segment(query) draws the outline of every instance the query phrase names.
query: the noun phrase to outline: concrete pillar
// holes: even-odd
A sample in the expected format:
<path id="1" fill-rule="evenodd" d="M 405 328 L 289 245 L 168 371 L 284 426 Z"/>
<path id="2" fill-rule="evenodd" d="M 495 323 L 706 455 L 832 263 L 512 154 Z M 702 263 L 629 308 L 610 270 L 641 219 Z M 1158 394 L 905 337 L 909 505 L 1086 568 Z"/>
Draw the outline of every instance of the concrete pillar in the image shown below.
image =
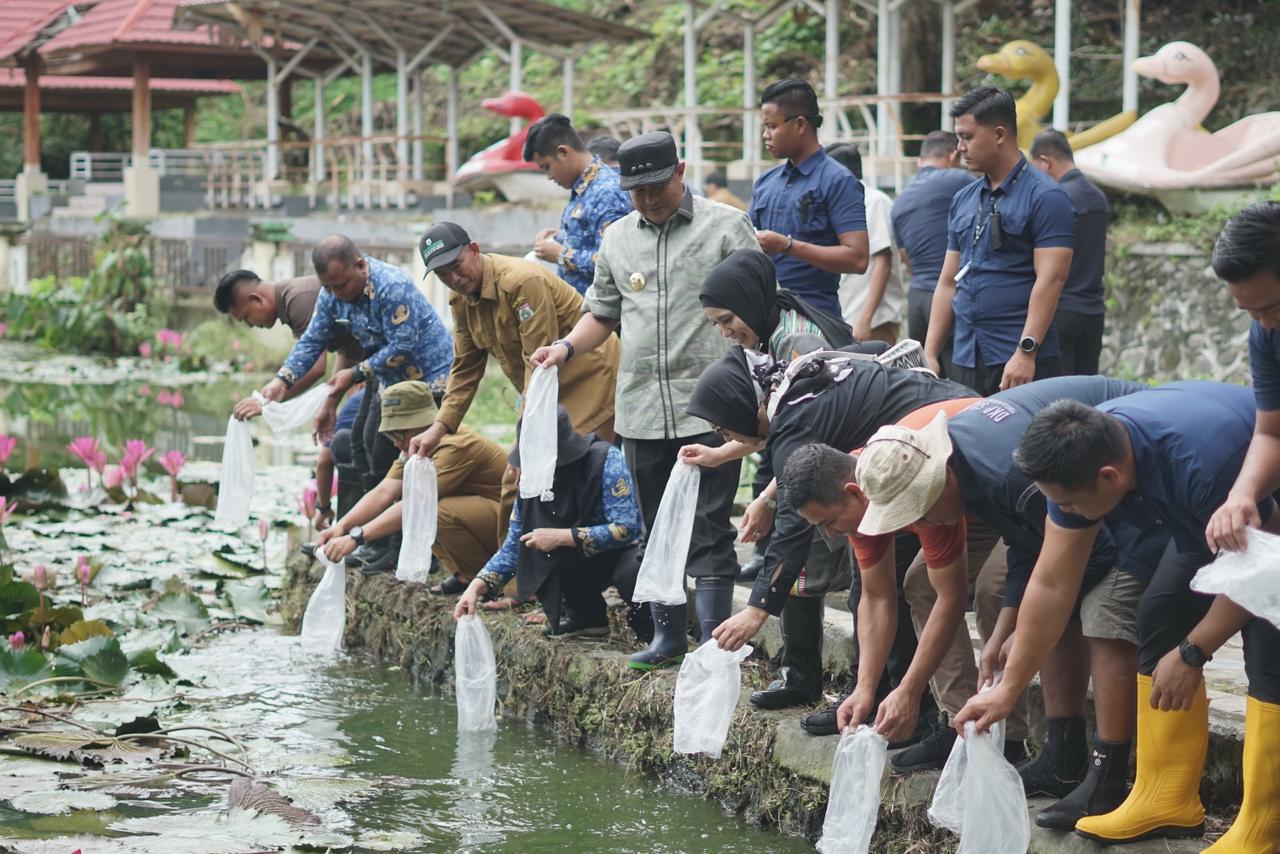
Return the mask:
<path id="1" fill-rule="evenodd" d="M 151 145 L 151 113 L 150 66 L 146 60 L 138 59 L 134 61 L 134 85 L 132 95 L 132 164 L 124 169 L 125 212 L 127 216 L 135 218 L 150 218 L 159 214 L 159 175 L 149 164 Z"/>
<path id="2" fill-rule="evenodd" d="M 401 49 L 396 50 L 396 137 L 397 179 L 403 182 L 409 179 L 409 143 L 407 137 L 409 133 L 409 76 L 406 53 Z"/>
<path id="3" fill-rule="evenodd" d="M 828 113 L 819 132 L 824 143 L 831 142 L 837 137 L 838 123 L 831 103 L 836 99 L 838 91 L 839 25 L 838 0 L 825 0 L 825 52 L 824 75 L 824 96 L 829 104 L 823 106 Z"/>
<path id="4" fill-rule="evenodd" d="M 684 159 L 686 163 L 686 182 L 696 186 L 701 186 L 703 174 L 700 125 L 696 109 L 698 105 L 697 72 L 697 34 L 695 25 L 696 9 L 694 0 L 686 0 L 684 12 L 684 38 L 683 43 L 684 85 L 685 105 L 687 109 L 685 123 Z"/>
<path id="5" fill-rule="evenodd" d="M 193 101 L 183 106 L 183 147 L 189 149 L 194 145 L 196 137 L 196 102 Z"/>
<path id="6" fill-rule="evenodd" d="M 1053 104 L 1052 127 L 1063 131 L 1067 130 L 1069 122 L 1070 82 L 1071 20 L 1071 0 L 1055 0 L 1055 26 L 1054 61 L 1059 80 L 1059 88 Z"/>
<path id="7" fill-rule="evenodd" d="M 363 179 L 371 184 L 373 178 L 374 147 L 371 138 L 374 134 L 373 103 L 373 66 L 371 53 L 365 52 L 361 54 L 361 129 L 362 141 L 361 148 L 363 164 Z"/>
<path id="8" fill-rule="evenodd" d="M 37 60 L 31 60 L 25 66 L 26 78 L 23 105 L 23 169 L 16 178 L 15 189 L 16 214 L 19 221 L 28 221 L 31 217 L 31 199 L 33 195 L 47 192 L 48 186 L 47 176 L 42 171 L 40 157 L 40 118 L 41 108 L 39 82 L 41 69 Z"/>
<path id="9" fill-rule="evenodd" d="M 1133 69 L 1133 62 L 1138 58 L 1141 0 L 1125 0 L 1125 11 L 1123 35 L 1123 63 L 1122 110 L 1136 112 L 1138 108 L 1138 75 Z"/>
<path id="10" fill-rule="evenodd" d="M 951 98 L 955 93 L 955 66 L 956 62 L 955 41 L 955 13 L 953 0 L 941 0 L 941 36 L 942 46 L 940 91 L 945 96 L 940 108 L 940 129 L 950 131 L 954 128 L 954 122 L 949 113 Z"/>
<path id="11" fill-rule="evenodd" d="M 421 70 L 415 70 L 410 78 L 411 88 L 410 96 L 412 119 L 412 133 L 415 138 L 411 146 L 411 159 L 412 165 L 411 172 L 413 180 L 420 181 L 424 179 L 424 147 L 422 138 L 423 132 L 423 114 L 422 107 L 424 78 Z"/>

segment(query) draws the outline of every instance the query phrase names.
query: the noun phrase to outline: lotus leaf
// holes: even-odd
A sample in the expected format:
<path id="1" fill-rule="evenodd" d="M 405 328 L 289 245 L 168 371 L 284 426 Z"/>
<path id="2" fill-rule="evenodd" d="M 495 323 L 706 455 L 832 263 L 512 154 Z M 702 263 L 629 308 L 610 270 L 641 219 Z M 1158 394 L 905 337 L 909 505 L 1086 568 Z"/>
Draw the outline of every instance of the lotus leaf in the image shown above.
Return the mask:
<path id="1" fill-rule="evenodd" d="M 39 592 L 35 586 L 27 582 L 12 580 L 0 587 L 0 617 L 16 617 L 31 609 L 38 607 L 39 599 Z"/>
<path id="2" fill-rule="evenodd" d="M 188 592 L 166 593 L 157 602 L 151 614 L 163 620 L 173 622 L 180 634 L 187 635 L 195 634 L 210 623 L 208 609 L 199 598 Z"/>
<path id="3" fill-rule="evenodd" d="M 73 644 L 94 636 L 114 637 L 114 633 L 105 623 L 99 620 L 79 620 L 60 633 L 59 640 L 62 645 Z"/>
<path id="4" fill-rule="evenodd" d="M 223 589 L 233 612 L 237 617 L 257 623 L 266 623 L 268 619 L 267 610 L 271 601 L 265 585 L 262 580 L 256 579 L 251 581 L 235 583 L 227 583 Z"/>
<path id="5" fill-rule="evenodd" d="M 129 663 L 121 648 L 117 639 L 112 636 L 92 635 L 86 639 L 60 647 L 58 651 L 59 657 L 77 666 L 80 674 L 95 681 L 118 685 L 123 682 L 128 673 Z"/>
<path id="6" fill-rule="evenodd" d="M 52 675 L 52 666 L 47 656 L 34 646 L 29 646 L 19 650 L 0 648 L 0 692 L 12 693 L 30 684 Z"/>
<path id="7" fill-rule="evenodd" d="M 145 649 L 129 657 L 128 663 L 135 672 L 160 676 L 165 679 L 177 679 L 177 673 L 159 658 L 156 649 Z"/>
<path id="8" fill-rule="evenodd" d="M 77 758 L 81 749 L 94 742 L 95 737 L 92 733 L 56 732 L 25 733 L 15 737 L 12 742 L 22 749 L 31 753 L 61 760 Z"/>
<path id="9" fill-rule="evenodd" d="M 15 809 L 23 812 L 50 815 L 60 815 L 69 813 L 75 810 L 105 810 L 113 808 L 117 801 L 105 793 L 56 789 L 47 791 L 32 791 L 9 798 L 10 805 Z"/>

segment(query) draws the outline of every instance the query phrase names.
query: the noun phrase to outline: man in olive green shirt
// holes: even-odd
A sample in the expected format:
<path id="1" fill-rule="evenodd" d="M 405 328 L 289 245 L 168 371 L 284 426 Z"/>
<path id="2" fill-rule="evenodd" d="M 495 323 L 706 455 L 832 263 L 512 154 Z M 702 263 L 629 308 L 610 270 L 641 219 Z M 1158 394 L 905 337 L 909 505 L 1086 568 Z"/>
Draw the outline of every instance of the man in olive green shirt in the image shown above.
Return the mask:
<path id="1" fill-rule="evenodd" d="M 533 354 L 532 364 L 559 365 L 581 358 L 610 339 L 621 322 L 621 354 L 614 421 L 633 475 L 646 528 L 651 531 L 666 484 L 681 447 L 692 443 L 717 447 L 724 442 L 705 421 L 686 414 L 686 406 L 702 370 L 721 356 L 728 343 L 705 318 L 698 294 L 709 271 L 736 249 L 758 249 L 755 231 L 744 212 L 691 193 L 683 182 L 685 165 L 678 160 L 673 138 L 665 132 L 632 137 L 619 148 L 621 186 L 632 194 L 635 211 L 612 224 L 603 235 L 592 286 L 585 295 L 585 313 L 566 338 Z M 740 467 L 735 463 L 701 471 L 696 518 L 685 571 L 696 579 L 696 605 L 703 641 L 730 612 L 733 581 L 738 572 L 730 515 Z M 656 638 L 649 648 L 632 656 L 631 667 L 641 669 L 670 666 L 686 652 L 687 606 L 652 605 Z"/>

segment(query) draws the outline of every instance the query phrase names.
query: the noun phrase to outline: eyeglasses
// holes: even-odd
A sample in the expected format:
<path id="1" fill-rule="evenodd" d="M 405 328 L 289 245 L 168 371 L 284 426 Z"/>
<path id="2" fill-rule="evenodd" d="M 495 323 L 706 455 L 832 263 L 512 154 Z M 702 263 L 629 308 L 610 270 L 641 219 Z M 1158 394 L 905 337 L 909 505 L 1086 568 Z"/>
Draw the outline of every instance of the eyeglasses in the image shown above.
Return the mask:
<path id="1" fill-rule="evenodd" d="M 775 131 L 784 125 L 798 118 L 805 117 L 802 113 L 783 118 L 781 124 L 773 125 L 766 123 L 764 125 L 764 130 L 771 132 Z"/>

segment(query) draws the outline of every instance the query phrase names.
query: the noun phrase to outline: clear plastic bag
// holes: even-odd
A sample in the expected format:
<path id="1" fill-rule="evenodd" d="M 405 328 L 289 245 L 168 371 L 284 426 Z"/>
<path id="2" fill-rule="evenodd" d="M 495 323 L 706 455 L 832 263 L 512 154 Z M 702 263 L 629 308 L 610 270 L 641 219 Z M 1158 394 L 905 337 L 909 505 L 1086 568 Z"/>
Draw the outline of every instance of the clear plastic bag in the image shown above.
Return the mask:
<path id="1" fill-rule="evenodd" d="M 1213 562 L 1201 568 L 1191 582 L 1191 588 L 1197 592 L 1223 595 L 1242 608 L 1280 628 L 1280 573 L 1276 570 L 1280 562 L 1280 536 L 1249 528 L 1246 533 L 1247 543 L 1245 552 L 1224 552 Z"/>
<path id="2" fill-rule="evenodd" d="M 887 740 L 871 727 L 860 725 L 856 731 L 841 736 L 833 761 L 830 793 L 822 830 L 817 850 L 823 854 L 867 854 L 877 822 L 884 768 L 887 760 Z"/>
<path id="3" fill-rule="evenodd" d="M 248 424 L 231 416 L 228 421 L 225 437 L 214 526 L 222 529 L 235 530 L 247 524 L 250 516 L 250 507 L 253 491 L 253 477 L 254 455 L 251 432 Z"/>
<path id="4" fill-rule="evenodd" d="M 652 530 L 648 532 L 644 553 L 633 595 L 633 602 L 654 602 L 670 606 L 686 604 L 685 570 L 696 512 L 700 479 L 700 467 L 677 461 L 667 482 Z"/>
<path id="5" fill-rule="evenodd" d="M 395 575 L 397 580 L 421 583 L 426 581 L 431 561 L 431 552 L 437 533 L 438 490 L 436 469 L 430 459 L 412 456 L 405 463 L 403 475 L 402 538 Z"/>
<path id="6" fill-rule="evenodd" d="M 540 366 L 534 370 L 524 394 L 524 402 L 519 441 L 520 474 L 519 493 L 521 498 L 539 498 L 544 501 L 551 500 L 557 458 L 558 434 L 558 368 L 554 366 L 549 368 Z"/>
<path id="7" fill-rule="evenodd" d="M 956 854 L 1026 854 L 1030 841 L 1030 827 L 1026 797 L 1020 775 L 1003 756 L 1003 726 L 988 733 L 977 733 L 973 722 L 965 724 L 964 737 L 956 741 L 940 779 L 928 815 L 935 824 L 959 834 L 961 840 Z"/>
<path id="8" fill-rule="evenodd" d="M 319 652 L 336 652 L 340 650 L 345 626 L 345 599 L 346 571 L 341 561 L 335 562 L 328 559 L 321 549 L 316 549 L 316 557 L 325 568 L 325 573 L 311 596 L 304 613 L 301 634 L 304 643 L 309 649 Z"/>
<path id="9" fill-rule="evenodd" d="M 278 438 L 283 438 L 294 433 L 311 430 L 314 420 L 332 389 L 326 384 L 322 383 L 297 397 L 286 401 L 267 401 L 258 394 L 262 407 L 263 419 Z"/>
<path id="10" fill-rule="evenodd" d="M 739 697 L 741 688 L 740 663 L 752 653 L 752 647 L 746 644 L 734 653 L 722 649 L 715 640 L 708 640 L 692 653 L 686 655 L 677 676 L 674 703 L 674 751 L 678 753 L 703 753 L 719 759 Z"/>
<path id="11" fill-rule="evenodd" d="M 496 700 L 496 662 L 490 637 L 479 615 L 465 615 L 458 620 L 455 632 L 455 682 L 458 719 L 458 732 L 496 730 L 495 704 Z"/>

